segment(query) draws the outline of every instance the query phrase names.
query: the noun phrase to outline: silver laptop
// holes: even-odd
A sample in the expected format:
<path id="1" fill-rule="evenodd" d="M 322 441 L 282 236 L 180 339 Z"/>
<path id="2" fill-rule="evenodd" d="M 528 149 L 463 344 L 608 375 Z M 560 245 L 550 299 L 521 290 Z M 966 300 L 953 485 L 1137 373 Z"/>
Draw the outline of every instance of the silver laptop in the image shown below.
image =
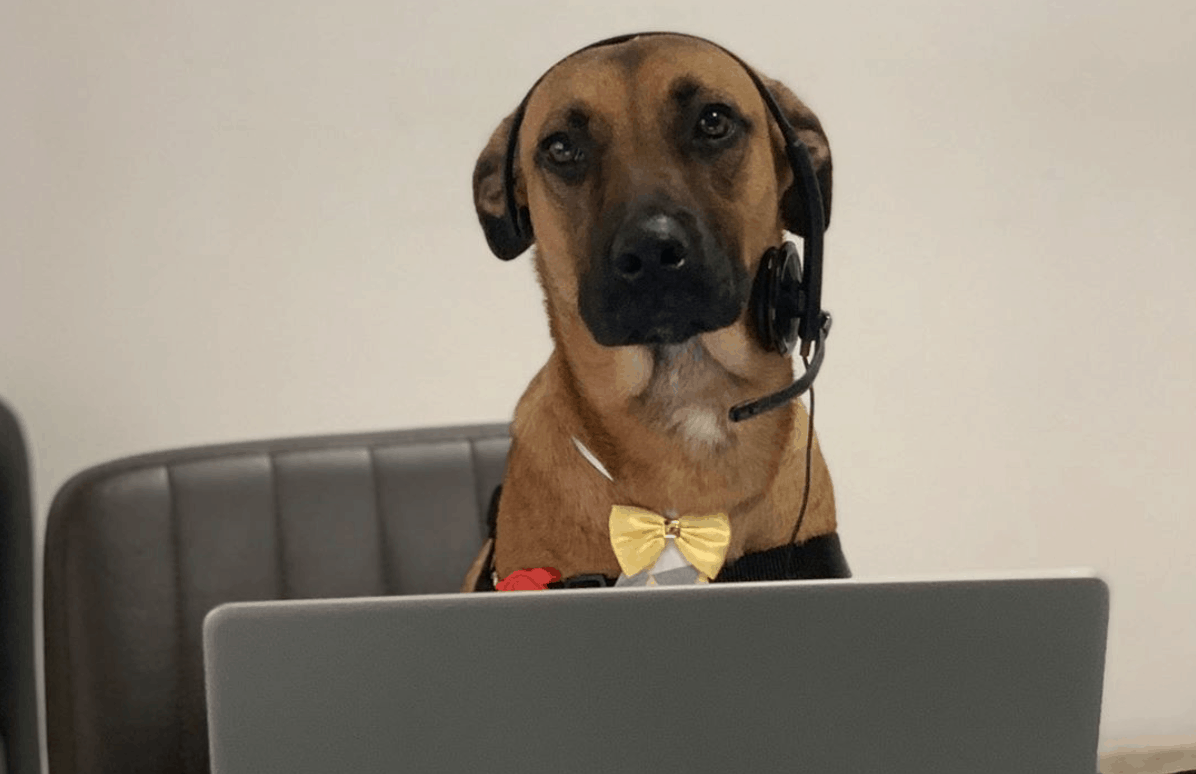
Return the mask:
<path id="1" fill-rule="evenodd" d="M 231 604 L 215 609 L 205 620 L 204 639 L 213 774 L 551 773 L 580 774 L 815 772 L 819 774 L 1091 774 L 1095 773 L 1108 613 L 1108 587 L 1087 570 L 977 577 L 773 582 L 681 587 L 587 589 Z"/>

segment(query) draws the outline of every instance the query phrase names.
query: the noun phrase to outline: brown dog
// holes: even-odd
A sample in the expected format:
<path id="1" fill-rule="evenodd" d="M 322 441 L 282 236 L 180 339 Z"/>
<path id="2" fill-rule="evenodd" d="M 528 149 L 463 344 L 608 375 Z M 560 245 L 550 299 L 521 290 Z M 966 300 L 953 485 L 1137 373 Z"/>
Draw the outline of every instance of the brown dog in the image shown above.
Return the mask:
<path id="1" fill-rule="evenodd" d="M 462 590 L 474 591 L 483 572 L 500 579 L 519 569 L 553 567 L 564 577 L 621 574 L 607 529 L 613 504 L 635 505 L 662 514 L 728 514 L 732 532 L 725 562 L 789 545 L 806 485 L 807 412 L 797 401 L 739 424 L 728 421 L 729 407 L 785 387 L 794 379 L 791 359 L 765 350 L 753 334 L 746 307 L 752 279 L 766 249 L 781 242 L 784 228 L 799 234 L 797 191 L 780 136 L 755 85 L 740 64 L 717 46 L 686 35 L 652 35 L 581 51 L 560 62 L 543 77 L 526 102 L 512 164 L 516 207 L 526 208 L 534 233 L 536 273 L 544 293 L 554 351 L 517 406 L 493 546 L 488 543 L 467 576 Z M 506 259 L 524 251 L 532 240 L 511 234 L 503 179 L 514 113 L 499 125 L 478 160 L 473 179 L 476 208 L 492 249 Z M 828 142 L 818 119 L 786 86 L 762 78 L 809 151 L 829 221 L 831 162 Z M 838 552 L 833 487 L 816 439 L 814 443 L 808 506 L 796 543 L 830 535 Z M 609 479 L 583 455 L 575 439 L 609 472 Z"/>

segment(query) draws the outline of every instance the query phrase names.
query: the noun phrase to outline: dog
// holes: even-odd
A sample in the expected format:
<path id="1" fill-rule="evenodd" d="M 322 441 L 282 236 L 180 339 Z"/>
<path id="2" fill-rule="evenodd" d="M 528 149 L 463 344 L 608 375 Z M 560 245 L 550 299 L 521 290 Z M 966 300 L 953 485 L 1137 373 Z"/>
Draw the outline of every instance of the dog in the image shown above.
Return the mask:
<path id="1" fill-rule="evenodd" d="M 679 514 L 724 514 L 730 528 L 720 572 L 705 581 L 850 576 L 839 545 L 832 480 L 805 408 L 798 400 L 740 423 L 728 420 L 728 409 L 793 382 L 793 361 L 762 346 L 749 315 L 749 296 L 762 256 L 788 232 L 803 233 L 803 193 L 785 156 L 783 138 L 746 66 L 718 45 L 686 35 L 654 33 L 588 47 L 560 61 L 540 79 L 517 110 L 500 122 L 479 156 L 472 180 L 477 214 L 491 251 L 508 261 L 534 245 L 535 273 L 543 293 L 554 350 L 516 405 L 505 478 L 493 514 L 493 533 L 467 573 L 462 591 L 487 590 L 518 571 L 549 567 L 554 581 L 612 579 L 625 575 L 611 538 L 611 509 L 626 504 L 674 519 Z M 756 73 L 804 144 L 821 191 L 822 213 L 829 224 L 832 169 L 829 142 L 818 118 L 787 86 Z"/>

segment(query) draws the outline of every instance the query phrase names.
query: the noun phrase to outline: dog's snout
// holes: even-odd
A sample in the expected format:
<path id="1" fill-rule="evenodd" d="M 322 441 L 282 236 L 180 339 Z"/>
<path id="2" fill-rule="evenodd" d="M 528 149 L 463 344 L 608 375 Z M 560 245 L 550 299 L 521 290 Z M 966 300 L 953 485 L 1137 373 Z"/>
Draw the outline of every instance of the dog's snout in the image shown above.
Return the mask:
<path id="1" fill-rule="evenodd" d="M 680 343 L 696 335 L 730 326 L 738 319 L 746 298 L 746 274 L 741 263 L 715 239 L 705 220 L 692 210 L 676 203 L 656 201 L 638 202 L 621 212 L 612 213 L 613 234 L 596 239 L 594 261 L 579 282 L 579 311 L 597 342 L 606 346 Z"/>
<path id="2" fill-rule="evenodd" d="M 644 219 L 634 227 L 623 231 L 613 246 L 613 270 L 620 278 L 632 282 L 651 277 L 662 272 L 676 271 L 684 266 L 692 251 L 691 239 L 681 222 L 675 217 L 664 214 L 657 214 Z"/>

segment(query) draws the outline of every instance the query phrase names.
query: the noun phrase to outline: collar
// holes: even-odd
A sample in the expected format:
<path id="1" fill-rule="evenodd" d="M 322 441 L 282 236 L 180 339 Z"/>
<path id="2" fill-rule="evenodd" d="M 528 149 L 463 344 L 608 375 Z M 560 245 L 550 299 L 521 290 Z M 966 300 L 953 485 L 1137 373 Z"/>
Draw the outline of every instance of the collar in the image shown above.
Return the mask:
<path id="1" fill-rule="evenodd" d="M 587 448 L 576 436 L 571 436 L 571 440 L 579 452 L 597 471 L 611 482 L 614 483 L 613 477 L 592 451 Z M 668 518 L 675 518 L 678 513 L 676 509 L 671 508 L 664 511 L 660 514 Z"/>
<path id="2" fill-rule="evenodd" d="M 597 458 L 577 437 L 573 436 L 571 440 L 580 453 L 596 470 L 613 483 L 613 477 L 601 463 Z"/>

